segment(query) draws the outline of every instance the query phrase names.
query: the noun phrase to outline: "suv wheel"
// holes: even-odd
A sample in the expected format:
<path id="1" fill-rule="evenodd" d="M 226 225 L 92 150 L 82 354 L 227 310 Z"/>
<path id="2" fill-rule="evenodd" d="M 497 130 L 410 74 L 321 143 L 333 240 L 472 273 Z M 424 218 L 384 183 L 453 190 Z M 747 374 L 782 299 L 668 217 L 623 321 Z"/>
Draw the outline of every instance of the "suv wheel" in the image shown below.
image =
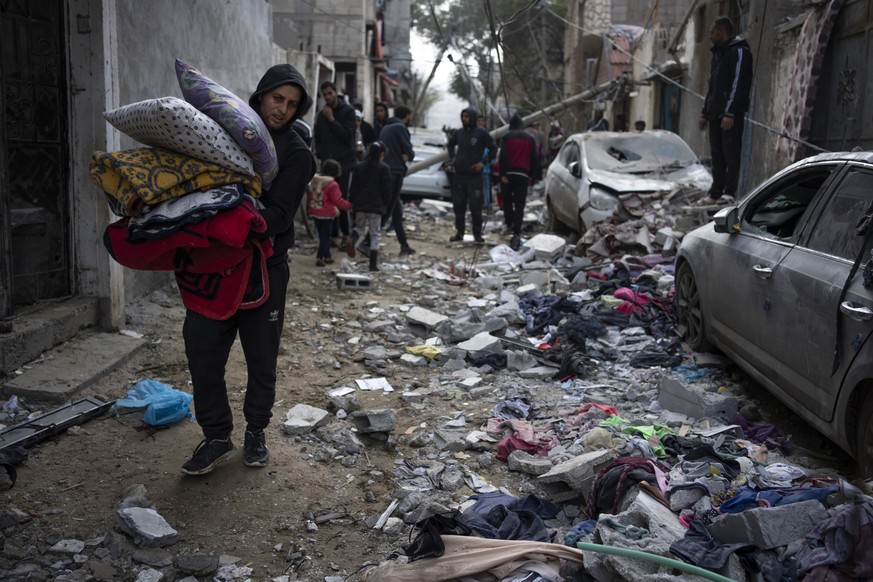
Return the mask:
<path id="1" fill-rule="evenodd" d="M 688 263 L 682 263 L 678 270 L 675 281 L 675 304 L 677 319 L 677 332 L 693 350 L 706 352 L 711 350 L 713 346 L 707 339 L 705 321 L 700 300 L 699 290 L 692 270 Z"/>

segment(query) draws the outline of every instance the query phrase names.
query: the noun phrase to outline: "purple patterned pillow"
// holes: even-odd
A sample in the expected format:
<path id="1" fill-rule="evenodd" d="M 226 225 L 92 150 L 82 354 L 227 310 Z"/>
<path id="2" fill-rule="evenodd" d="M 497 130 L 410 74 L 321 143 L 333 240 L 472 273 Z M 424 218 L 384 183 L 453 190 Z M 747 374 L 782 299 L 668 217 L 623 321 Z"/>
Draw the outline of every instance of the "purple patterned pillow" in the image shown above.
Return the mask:
<path id="1" fill-rule="evenodd" d="M 243 100 L 182 60 L 176 59 L 175 64 L 178 80 L 185 100 L 217 122 L 228 132 L 243 150 L 247 152 L 253 161 L 255 170 L 261 177 L 264 189 L 268 189 L 278 171 L 278 161 L 274 145 L 267 128 L 258 114 Z"/>

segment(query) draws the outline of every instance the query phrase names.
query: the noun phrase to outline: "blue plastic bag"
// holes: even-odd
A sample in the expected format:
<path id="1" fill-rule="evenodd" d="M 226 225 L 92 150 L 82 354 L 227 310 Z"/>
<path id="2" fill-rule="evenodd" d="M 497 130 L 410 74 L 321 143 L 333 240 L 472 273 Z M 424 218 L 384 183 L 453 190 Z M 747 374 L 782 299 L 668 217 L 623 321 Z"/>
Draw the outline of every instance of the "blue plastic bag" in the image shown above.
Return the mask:
<path id="1" fill-rule="evenodd" d="M 189 409 L 193 396 L 151 379 L 143 379 L 138 382 L 129 390 L 126 398 L 117 400 L 112 408 L 117 416 L 145 408 L 143 420 L 146 424 L 153 426 L 161 426 L 171 424 L 186 418 L 194 418 Z"/>

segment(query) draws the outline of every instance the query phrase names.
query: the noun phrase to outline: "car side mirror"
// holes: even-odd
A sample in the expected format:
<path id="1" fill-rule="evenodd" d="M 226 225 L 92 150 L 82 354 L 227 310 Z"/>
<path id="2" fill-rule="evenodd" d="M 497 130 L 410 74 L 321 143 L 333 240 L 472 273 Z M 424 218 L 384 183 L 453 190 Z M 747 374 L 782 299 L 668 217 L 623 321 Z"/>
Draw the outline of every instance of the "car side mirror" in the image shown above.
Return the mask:
<path id="1" fill-rule="evenodd" d="M 578 161 L 575 161 L 568 165 L 568 169 L 571 175 L 576 178 L 581 178 L 581 169 L 580 165 Z"/>
<path id="2" fill-rule="evenodd" d="M 721 233 L 726 233 L 731 234 L 740 232 L 740 225 L 738 215 L 738 207 L 734 206 L 729 206 L 718 211 L 713 217 L 715 231 Z"/>

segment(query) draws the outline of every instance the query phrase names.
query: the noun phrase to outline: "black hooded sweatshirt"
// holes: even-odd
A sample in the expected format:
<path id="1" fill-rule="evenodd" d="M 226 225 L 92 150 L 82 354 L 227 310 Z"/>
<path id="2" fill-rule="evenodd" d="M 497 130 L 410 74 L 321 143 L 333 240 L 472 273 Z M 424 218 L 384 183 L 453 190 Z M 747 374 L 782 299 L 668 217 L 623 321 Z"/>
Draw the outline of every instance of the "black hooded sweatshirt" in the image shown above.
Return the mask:
<path id="1" fill-rule="evenodd" d="M 260 99 L 264 93 L 279 86 L 288 84 L 296 86 L 301 90 L 301 103 L 292 119 L 277 130 L 269 129 L 277 154 L 279 171 L 269 189 L 264 191 L 260 200 L 266 207 L 261 211 L 267 226 L 265 236 L 273 238 L 274 255 L 266 263 L 273 264 L 286 261 L 288 248 L 294 243 L 294 219 L 304 195 L 308 184 L 315 173 L 315 161 L 310 150 L 292 127 L 295 120 L 304 114 L 311 102 L 303 76 L 293 66 L 286 64 L 280 64 L 269 68 L 258 84 L 256 90 L 249 99 L 249 104 L 255 111 L 260 113 Z"/>
<path id="2" fill-rule="evenodd" d="M 471 167 L 480 162 L 486 163 L 486 159 L 493 161 L 496 156 L 496 147 L 493 139 L 488 131 L 477 126 L 478 110 L 472 106 L 461 111 L 467 111 L 471 119 L 470 128 L 462 127 L 454 131 L 448 143 L 448 158 L 454 158 L 454 170 L 457 175 L 466 175 L 470 176 L 481 174 L 481 171 L 476 171 Z M 484 153 L 485 148 L 489 148 L 487 157 Z"/>

